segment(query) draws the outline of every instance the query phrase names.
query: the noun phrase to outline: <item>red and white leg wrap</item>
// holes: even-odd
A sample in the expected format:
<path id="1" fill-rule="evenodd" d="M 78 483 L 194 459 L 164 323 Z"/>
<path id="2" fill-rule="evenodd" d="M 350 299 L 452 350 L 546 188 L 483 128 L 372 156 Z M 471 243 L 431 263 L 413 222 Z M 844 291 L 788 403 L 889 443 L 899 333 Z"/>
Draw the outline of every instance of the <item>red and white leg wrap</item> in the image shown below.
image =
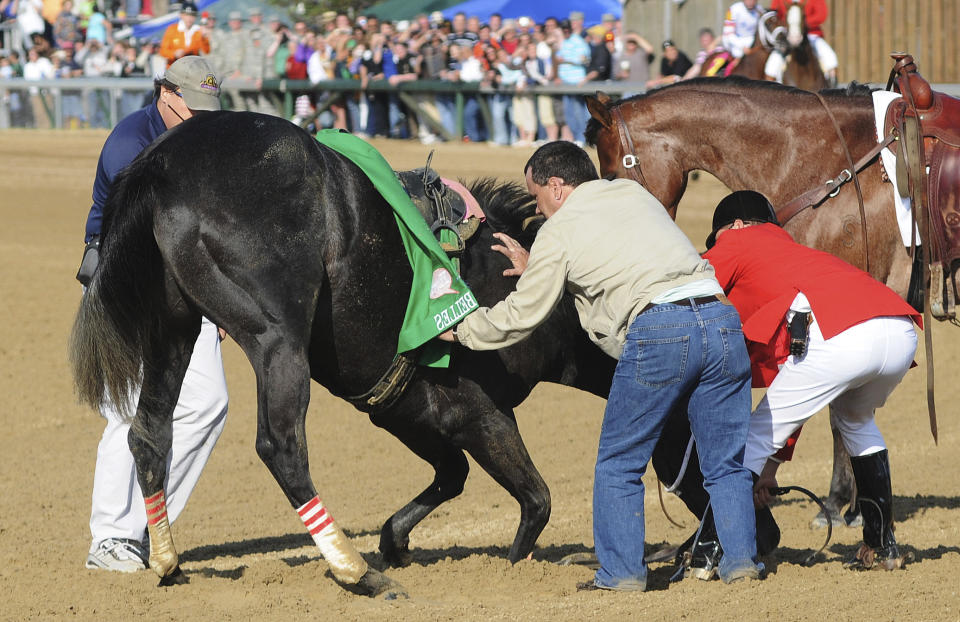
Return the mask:
<path id="1" fill-rule="evenodd" d="M 144 500 L 147 514 L 147 526 L 150 539 L 150 545 L 149 566 L 161 577 L 165 577 L 174 571 L 178 564 L 178 555 L 173 541 L 166 509 L 165 492 L 162 490 Z"/>
<path id="2" fill-rule="evenodd" d="M 357 583 L 367 571 L 367 565 L 365 561 L 341 530 L 335 524 L 332 517 L 323 505 L 319 498 L 315 497 L 297 509 L 298 513 L 330 567 L 333 574 L 338 580 L 344 583 L 353 584 Z"/>

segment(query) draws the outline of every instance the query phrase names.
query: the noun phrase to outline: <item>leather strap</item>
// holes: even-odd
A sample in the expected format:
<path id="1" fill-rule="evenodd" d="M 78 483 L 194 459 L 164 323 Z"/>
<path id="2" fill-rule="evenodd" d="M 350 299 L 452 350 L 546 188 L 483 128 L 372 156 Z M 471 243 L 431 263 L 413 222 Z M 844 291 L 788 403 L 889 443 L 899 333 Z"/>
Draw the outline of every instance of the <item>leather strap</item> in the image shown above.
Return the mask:
<path id="1" fill-rule="evenodd" d="M 639 158 L 636 157 L 634 145 L 626 123 L 625 123 L 619 104 L 611 108 L 612 115 L 616 121 L 624 159 L 633 158 L 633 165 L 628 167 L 624 162 L 624 167 L 632 178 L 646 188 L 647 186 L 642 171 Z"/>
<path id="2" fill-rule="evenodd" d="M 891 133 L 854 164 L 852 172 L 845 168 L 837 177 L 827 181 L 824 185 L 816 187 L 796 197 L 780 207 L 776 211 L 778 220 L 782 226 L 805 208 L 817 206 L 829 196 L 836 193 L 839 187 L 853 179 L 855 173 L 861 171 L 877 157 L 881 151 L 898 138 Z"/>

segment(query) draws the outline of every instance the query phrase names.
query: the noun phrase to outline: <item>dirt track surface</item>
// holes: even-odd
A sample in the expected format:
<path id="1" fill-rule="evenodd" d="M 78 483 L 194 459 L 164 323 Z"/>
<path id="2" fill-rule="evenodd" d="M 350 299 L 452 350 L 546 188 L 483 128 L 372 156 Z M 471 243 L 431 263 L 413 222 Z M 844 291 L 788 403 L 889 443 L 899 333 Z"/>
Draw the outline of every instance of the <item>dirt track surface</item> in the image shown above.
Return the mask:
<path id="1" fill-rule="evenodd" d="M 793 497 L 773 508 L 783 531 L 782 547 L 766 561 L 770 574 L 765 581 L 730 586 L 689 580 L 669 585 L 670 565 L 653 565 L 647 593 L 576 592 L 576 583 L 592 577 L 590 569 L 555 565 L 563 555 L 591 548 L 591 485 L 603 401 L 564 387 L 542 384 L 516 412 L 530 454 L 553 492 L 553 514 L 531 559 L 511 566 L 505 558 L 519 519 L 519 505 L 474 463 L 463 494 L 435 511 L 412 534 L 413 564 L 387 573 L 408 588 L 410 600 L 389 603 L 355 596 L 340 589 L 331 579 L 325 563 L 254 450 L 256 416 L 254 379 L 245 358 L 232 341 L 223 349 L 231 400 L 227 426 L 187 509 L 173 530 L 189 585 L 160 588 L 152 571 L 127 576 L 83 568 L 89 542 L 88 519 L 95 451 L 103 426 L 97 414 L 76 404 L 66 357 L 66 342 L 80 294 L 76 273 L 97 158 L 104 132 L 0 132 L 0 195 L 5 225 L 0 231 L 0 307 L 3 319 L 0 337 L 0 455 L 3 465 L 0 489 L 0 620 L 58 619 L 101 620 L 396 619 L 441 620 L 517 619 L 772 620 L 960 620 L 960 466 L 957 462 L 960 328 L 935 324 L 941 442 L 935 447 L 928 430 L 924 396 L 923 355 L 877 417 L 891 451 L 898 540 L 919 559 L 904 572 L 855 574 L 840 567 L 859 541 L 859 529 L 838 529 L 826 557 L 810 568 L 799 563 L 824 537 L 808 529 L 812 505 Z M 376 565 L 379 528 L 391 514 L 421 491 L 433 478 L 429 467 L 361 414 L 315 385 L 307 424 L 312 472 L 322 499 L 370 562 Z M 469 179 L 489 175 L 522 181 L 522 167 L 531 150 L 442 144 L 432 162 L 444 176 Z M 825 495 L 830 471 L 829 433 L 826 412 L 807 425 L 794 462 L 781 469 L 781 484 L 798 484 Z M 691 182 L 677 220 L 701 249 L 712 210 L 726 189 L 710 177 Z M 696 526 L 678 499 L 666 497 L 667 509 L 687 527 L 673 528 L 658 509 L 652 471 L 647 476 L 647 543 L 678 543 Z M 421 167 L 429 149 L 417 143 L 375 142 L 396 169 Z"/>

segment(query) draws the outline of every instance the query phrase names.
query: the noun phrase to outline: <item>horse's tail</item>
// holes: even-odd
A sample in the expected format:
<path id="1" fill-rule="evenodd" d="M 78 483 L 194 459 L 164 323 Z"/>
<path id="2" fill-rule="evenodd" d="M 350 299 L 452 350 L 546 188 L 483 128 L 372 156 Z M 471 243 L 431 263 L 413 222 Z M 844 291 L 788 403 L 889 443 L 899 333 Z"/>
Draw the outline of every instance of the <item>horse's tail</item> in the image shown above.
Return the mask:
<path id="1" fill-rule="evenodd" d="M 160 343 L 163 311 L 169 303 L 165 300 L 163 259 L 153 231 L 153 208 L 160 199 L 159 176 L 145 174 L 147 168 L 157 164 L 150 159 L 141 157 L 116 179 L 104 210 L 104 229 L 101 241 L 99 266 L 82 299 L 74 323 L 70 344 L 70 357 L 76 390 L 81 401 L 99 410 L 106 403 L 111 403 L 117 411 L 131 417 L 135 411 L 134 399 L 142 377 L 144 365 L 151 360 L 151 346 Z"/>

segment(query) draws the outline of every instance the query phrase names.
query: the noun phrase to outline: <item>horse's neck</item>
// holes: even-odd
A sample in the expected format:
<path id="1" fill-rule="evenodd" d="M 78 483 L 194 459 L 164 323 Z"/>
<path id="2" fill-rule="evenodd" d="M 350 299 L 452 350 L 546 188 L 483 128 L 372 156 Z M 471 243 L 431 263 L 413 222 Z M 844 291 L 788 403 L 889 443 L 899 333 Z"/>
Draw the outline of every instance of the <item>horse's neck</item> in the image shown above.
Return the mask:
<path id="1" fill-rule="evenodd" d="M 658 159 L 667 170 L 662 171 L 669 177 L 670 168 L 685 171 L 699 169 L 708 172 L 733 190 L 752 189 L 765 194 L 774 203 L 784 202 L 823 181 L 826 172 L 831 178 L 840 172 L 828 170 L 836 156 L 838 141 L 833 126 L 821 104 L 813 97 L 806 98 L 789 91 L 781 93 L 758 91 L 752 96 L 724 91 L 701 97 L 688 97 L 681 103 L 664 101 L 655 113 L 638 116 L 657 119 L 655 126 L 637 127 L 633 135 L 650 138 L 645 152 L 662 153 L 662 144 L 669 144 L 668 153 Z M 873 114 L 865 102 L 862 111 L 854 112 L 850 103 L 843 106 L 831 106 L 841 127 L 850 126 L 861 116 L 865 118 Z M 865 147 L 846 132 L 849 149 L 855 160 Z M 794 111 L 800 114 L 788 123 L 785 114 Z M 663 109 L 669 109 L 671 114 L 663 114 Z"/>

